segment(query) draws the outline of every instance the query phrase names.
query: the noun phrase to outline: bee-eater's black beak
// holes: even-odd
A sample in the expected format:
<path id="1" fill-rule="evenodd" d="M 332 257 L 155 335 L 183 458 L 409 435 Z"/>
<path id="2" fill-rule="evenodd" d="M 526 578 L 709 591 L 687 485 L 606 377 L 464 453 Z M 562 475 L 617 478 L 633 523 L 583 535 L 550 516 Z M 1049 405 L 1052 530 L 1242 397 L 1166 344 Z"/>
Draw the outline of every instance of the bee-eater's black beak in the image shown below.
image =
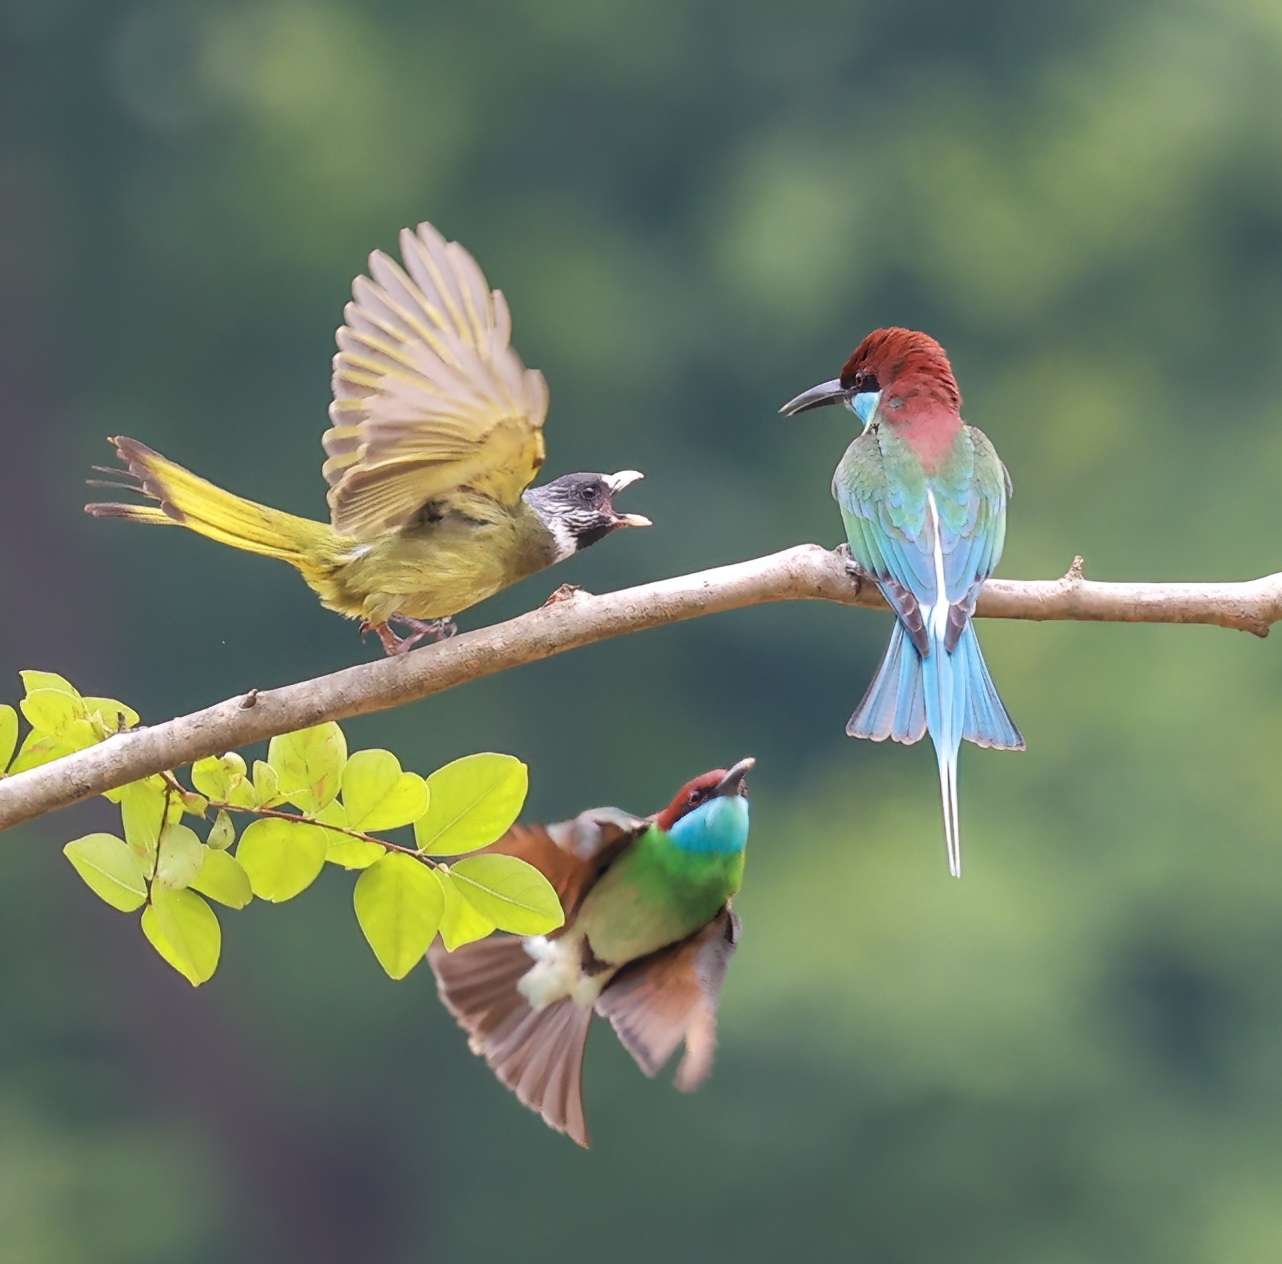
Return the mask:
<path id="1" fill-rule="evenodd" d="M 642 472 L 635 470 L 625 470 L 603 476 L 610 491 L 611 497 L 645 477 Z M 621 514 L 614 510 L 615 518 L 614 526 L 635 527 L 647 527 L 653 525 L 650 519 L 642 515 L 633 513 Z"/>
<path id="2" fill-rule="evenodd" d="M 815 386 L 800 394 L 783 405 L 779 410 L 780 414 L 791 417 L 819 407 L 843 402 L 848 394 L 839 378 Z"/>
<path id="3" fill-rule="evenodd" d="M 713 791 L 713 796 L 733 796 L 746 792 L 745 778 L 755 765 L 755 757 L 745 757 L 739 761 L 728 770 Z"/>

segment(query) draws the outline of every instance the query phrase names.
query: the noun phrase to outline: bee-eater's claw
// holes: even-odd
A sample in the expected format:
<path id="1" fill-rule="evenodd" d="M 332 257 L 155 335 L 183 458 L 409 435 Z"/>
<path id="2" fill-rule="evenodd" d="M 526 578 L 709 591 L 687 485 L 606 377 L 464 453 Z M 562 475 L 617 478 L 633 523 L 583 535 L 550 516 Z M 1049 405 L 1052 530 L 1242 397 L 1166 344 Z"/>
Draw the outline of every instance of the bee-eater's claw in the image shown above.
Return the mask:
<path id="1" fill-rule="evenodd" d="M 848 543 L 841 543 L 833 551 L 842 563 L 849 577 L 854 581 L 857 596 L 862 590 L 864 581 L 869 578 L 868 574 L 852 555 Z"/>

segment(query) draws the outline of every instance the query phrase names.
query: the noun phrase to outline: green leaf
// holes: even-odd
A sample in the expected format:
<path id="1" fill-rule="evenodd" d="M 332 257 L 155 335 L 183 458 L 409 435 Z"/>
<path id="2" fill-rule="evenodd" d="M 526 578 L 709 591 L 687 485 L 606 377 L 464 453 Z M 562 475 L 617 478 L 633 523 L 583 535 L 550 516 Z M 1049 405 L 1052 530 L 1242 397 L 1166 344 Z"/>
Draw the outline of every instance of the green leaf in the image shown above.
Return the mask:
<path id="1" fill-rule="evenodd" d="M 142 867 L 137 858 L 121 839 L 107 833 L 94 833 L 68 843 L 63 848 L 64 854 L 90 889 L 109 905 L 123 912 L 133 912 L 147 900 L 147 886 Z"/>
<path id="2" fill-rule="evenodd" d="M 140 715 L 135 709 L 115 699 L 99 697 L 84 697 L 83 702 L 90 717 L 98 715 L 108 732 L 115 732 L 134 727 L 140 723 Z"/>
<path id="3" fill-rule="evenodd" d="M 217 815 L 208 835 L 207 846 L 216 851 L 225 851 L 235 842 L 235 828 L 226 811 L 220 810 Z"/>
<path id="4" fill-rule="evenodd" d="M 391 978 L 401 980 L 424 956 L 439 927 L 444 905 L 444 896 L 439 882 L 431 869 L 408 855 L 392 853 L 385 855 L 362 873 L 355 886 L 353 900 L 358 922 L 379 963 Z"/>
<path id="5" fill-rule="evenodd" d="M 419 849 L 429 854 L 457 855 L 487 845 L 502 836 L 515 820 L 523 805 L 528 787 L 528 770 L 522 762 L 512 756 L 499 754 L 476 754 L 452 761 L 426 778 L 431 800 L 426 814 L 415 823 L 415 834 Z"/>
<path id="6" fill-rule="evenodd" d="M 21 701 L 20 706 L 23 714 L 32 728 L 51 735 L 60 736 L 67 731 L 75 720 L 84 719 L 86 714 L 84 703 L 80 698 L 55 689 L 37 689 L 30 693 Z"/>
<path id="7" fill-rule="evenodd" d="M 221 948 L 221 929 L 214 913 L 205 900 L 191 891 L 158 886 L 153 890 L 151 902 L 143 912 L 141 923 L 144 934 L 160 956 L 195 987 L 212 977 L 217 967 Z"/>
<path id="8" fill-rule="evenodd" d="M 516 857 L 494 854 L 466 858 L 450 866 L 451 876 L 464 899 L 500 929 L 522 935 L 543 934 L 564 924 L 564 915 L 554 888 L 537 868 Z"/>
<path id="9" fill-rule="evenodd" d="M 249 875 L 252 891 L 256 897 L 273 902 L 282 902 L 297 896 L 315 880 L 324 865 L 328 846 L 328 833 L 323 827 L 304 822 L 294 822 L 267 818 L 254 821 L 243 832 L 236 854 L 239 861 Z"/>
<path id="10" fill-rule="evenodd" d="M 244 908 L 252 900 L 252 889 L 248 873 L 235 857 L 225 851 L 206 848 L 201 869 L 189 885 L 190 890 L 198 891 L 221 904 L 234 909 Z"/>
<path id="11" fill-rule="evenodd" d="M 27 669 L 19 672 L 26 695 L 40 689 L 52 689 L 69 695 L 76 698 L 80 697 L 78 690 L 62 676 L 49 672 Z"/>
<path id="12" fill-rule="evenodd" d="M 4 703 L 0 708 L 0 776 L 4 773 L 13 755 L 17 743 L 18 725 L 17 713 L 13 707 Z"/>
<path id="13" fill-rule="evenodd" d="M 201 870 L 206 854 L 206 849 L 195 832 L 188 827 L 180 824 L 167 824 L 160 834 L 155 877 L 157 882 L 171 888 L 180 889 L 187 887 Z"/>
<path id="14" fill-rule="evenodd" d="M 282 796 L 307 813 L 314 814 L 329 804 L 337 795 L 347 757 L 346 739 L 337 723 L 329 723 L 272 738 L 268 749 L 268 763 L 276 771 Z"/>
<path id="15" fill-rule="evenodd" d="M 496 924 L 474 908 L 460 892 L 448 867 L 440 864 L 434 871 L 441 885 L 444 895 L 444 907 L 440 928 L 441 941 L 449 952 L 458 947 L 484 938 L 496 930 Z"/>
<path id="16" fill-rule="evenodd" d="M 197 790 L 210 799 L 231 804 L 236 807 L 251 808 L 256 805 L 257 799 L 252 786 L 247 778 L 247 771 L 244 759 L 237 752 L 229 752 L 221 756 L 210 756 L 197 761 L 192 765 L 191 774 L 193 784 Z"/>
<path id="17" fill-rule="evenodd" d="M 32 729 L 27 735 L 9 771 L 10 776 L 50 762 L 75 752 L 75 748 L 61 738 Z"/>
<path id="18" fill-rule="evenodd" d="M 263 760 L 254 760 L 252 780 L 257 806 L 264 807 L 272 807 L 284 801 L 279 789 L 279 781 L 275 770 Z"/>
<path id="19" fill-rule="evenodd" d="M 125 840 L 131 851 L 138 859 L 146 875 L 154 872 L 159 839 L 163 827 L 167 795 L 165 784 L 158 775 L 120 787 L 120 804 Z"/>
<path id="20" fill-rule="evenodd" d="M 350 827 L 365 832 L 398 828 L 412 823 L 427 811 L 429 799 L 427 783 L 420 775 L 403 771 L 395 755 L 386 749 L 361 750 L 351 756 L 343 769 L 342 780 L 343 803 Z"/>

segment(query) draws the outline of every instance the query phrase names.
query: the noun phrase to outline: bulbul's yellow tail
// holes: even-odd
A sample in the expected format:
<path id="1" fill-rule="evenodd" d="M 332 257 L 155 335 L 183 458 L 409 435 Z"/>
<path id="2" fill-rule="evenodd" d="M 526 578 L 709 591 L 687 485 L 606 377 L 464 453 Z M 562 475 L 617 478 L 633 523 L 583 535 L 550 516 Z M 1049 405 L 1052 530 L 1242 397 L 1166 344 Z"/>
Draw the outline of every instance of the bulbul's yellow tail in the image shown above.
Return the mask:
<path id="1" fill-rule="evenodd" d="M 99 517 L 113 517 L 156 525 L 182 525 L 202 535 L 241 550 L 277 558 L 293 565 L 309 580 L 325 570 L 334 551 L 331 525 L 306 519 L 253 502 L 222 489 L 170 461 L 138 441 L 123 436 L 110 439 L 126 471 L 98 469 L 105 473 L 126 474 L 133 482 L 98 484 L 134 490 L 159 502 L 159 507 L 112 503 L 92 503 L 85 506 L 86 513 Z"/>

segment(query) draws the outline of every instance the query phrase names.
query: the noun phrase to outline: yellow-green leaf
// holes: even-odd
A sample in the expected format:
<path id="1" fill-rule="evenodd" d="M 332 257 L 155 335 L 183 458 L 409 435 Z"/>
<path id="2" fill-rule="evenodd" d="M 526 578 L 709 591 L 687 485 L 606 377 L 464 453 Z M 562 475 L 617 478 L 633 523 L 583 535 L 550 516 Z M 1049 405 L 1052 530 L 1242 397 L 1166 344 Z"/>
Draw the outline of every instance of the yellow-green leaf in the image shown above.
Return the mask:
<path id="1" fill-rule="evenodd" d="M 167 794 L 165 784 L 158 775 L 120 787 L 120 804 L 125 840 L 147 874 L 154 872 L 159 838 L 163 827 Z"/>
<path id="2" fill-rule="evenodd" d="M 67 680 L 56 673 L 27 669 L 19 672 L 26 695 L 41 689 L 50 689 L 62 692 L 76 698 L 80 697 L 78 690 Z"/>
<path id="3" fill-rule="evenodd" d="M 254 896 L 273 902 L 282 902 L 297 896 L 315 880 L 324 864 L 328 845 L 328 833 L 323 827 L 304 822 L 294 822 L 267 818 L 254 821 L 243 832 L 235 855 L 248 874 Z"/>
<path id="4" fill-rule="evenodd" d="M 509 755 L 495 754 L 476 754 L 456 760 L 433 773 L 426 779 L 431 799 L 426 814 L 415 822 L 415 834 L 419 849 L 430 854 L 457 855 L 487 845 L 502 836 L 515 820 L 524 803 L 528 787 L 528 770 L 521 761 Z"/>
<path id="5" fill-rule="evenodd" d="M 184 789 L 177 797 L 181 807 L 181 811 L 194 815 L 203 819 L 209 806 L 209 799 L 198 792 Z"/>
<path id="6" fill-rule="evenodd" d="M 326 857 L 327 861 L 349 870 L 363 870 L 374 864 L 387 853 L 386 849 L 368 841 L 339 835 L 331 832 Z"/>
<path id="7" fill-rule="evenodd" d="M 244 759 L 237 752 L 229 752 L 221 756 L 210 756 L 196 761 L 191 768 L 191 780 L 197 791 L 215 801 L 231 802 L 232 787 L 245 781 L 246 767 Z M 247 801 L 235 805 L 249 807 L 254 805 L 255 799 L 250 789 Z"/>
<path id="8" fill-rule="evenodd" d="M 248 874 L 235 857 L 225 851 L 206 849 L 199 873 L 189 884 L 191 890 L 198 891 L 221 904 L 236 909 L 244 908 L 252 899 L 252 889 Z"/>
<path id="9" fill-rule="evenodd" d="M 280 794 L 278 777 L 274 769 L 263 760 L 254 760 L 252 781 L 257 807 L 273 807 L 284 800 Z"/>
<path id="10" fill-rule="evenodd" d="M 423 958 L 440 924 L 444 901 L 441 886 L 431 868 L 407 855 L 392 853 L 384 856 L 362 873 L 355 886 L 354 907 L 359 924 L 379 963 L 391 978 L 401 980 Z"/>
<path id="11" fill-rule="evenodd" d="M 387 750 L 376 749 L 357 752 L 348 759 L 342 774 L 343 802 L 350 826 L 365 832 L 392 829 L 411 824 L 425 813 L 428 807 L 429 793 L 426 781 L 418 774 L 403 771 L 395 755 Z"/>
<path id="12" fill-rule="evenodd" d="M 347 757 L 346 739 L 337 723 L 330 722 L 304 730 L 271 738 L 268 752 L 268 763 L 276 771 L 281 795 L 310 815 L 321 810 L 336 797 L 341 783 L 341 776 Z"/>
<path id="13" fill-rule="evenodd" d="M 4 773 L 14 752 L 17 743 L 18 727 L 17 713 L 13 707 L 4 703 L 0 708 L 0 774 Z"/>
<path id="14" fill-rule="evenodd" d="M 564 915 L 554 889 L 538 869 L 517 857 L 493 854 L 465 858 L 450 867 L 451 876 L 464 899 L 500 929 L 522 935 L 543 934 L 564 924 Z"/>
<path id="15" fill-rule="evenodd" d="M 200 871 L 207 851 L 198 836 L 189 827 L 179 824 L 167 824 L 161 832 L 158 845 L 158 855 L 155 874 L 157 882 L 174 889 L 181 889 L 188 886 Z"/>
<path id="16" fill-rule="evenodd" d="M 36 689 L 28 694 L 20 703 L 22 713 L 33 729 L 60 737 L 70 726 L 74 720 L 84 719 L 86 714 L 84 702 L 80 698 L 55 689 Z"/>
<path id="17" fill-rule="evenodd" d="M 448 866 L 440 865 L 434 870 L 444 894 L 444 906 L 440 928 L 441 941 L 449 952 L 458 947 L 484 938 L 496 930 L 496 923 L 486 917 L 465 899 L 454 882 Z"/>
<path id="18" fill-rule="evenodd" d="M 16 774 L 74 753 L 75 748 L 61 738 L 32 729 L 25 738 L 20 749 L 9 770 L 10 774 Z"/>
<path id="19" fill-rule="evenodd" d="M 211 978 L 217 968 L 221 947 L 221 930 L 215 914 L 204 899 L 189 890 L 157 886 L 153 891 L 152 898 L 141 919 L 142 931 L 159 955 L 195 987 Z"/>
<path id="20" fill-rule="evenodd" d="M 115 699 L 100 697 L 85 697 L 83 701 L 87 712 L 91 717 L 96 714 L 100 717 L 108 732 L 115 732 L 136 726 L 140 721 L 140 715 L 135 709 Z"/>
<path id="21" fill-rule="evenodd" d="M 224 851 L 231 846 L 235 839 L 235 828 L 226 811 L 220 810 L 217 815 L 207 837 L 207 846 L 216 851 Z"/>
<path id="22" fill-rule="evenodd" d="M 366 868 L 386 854 L 386 849 L 376 844 L 342 833 L 337 829 L 327 829 L 327 861 L 348 869 L 357 870 Z M 346 812 L 342 803 L 335 800 L 313 818 L 318 824 L 345 828 L 348 824 Z"/>
<path id="23" fill-rule="evenodd" d="M 107 833 L 94 833 L 68 843 L 63 848 L 64 854 L 82 879 L 96 895 L 113 907 L 124 912 L 134 911 L 144 903 L 147 897 L 147 887 L 141 863 L 121 839 Z"/>

